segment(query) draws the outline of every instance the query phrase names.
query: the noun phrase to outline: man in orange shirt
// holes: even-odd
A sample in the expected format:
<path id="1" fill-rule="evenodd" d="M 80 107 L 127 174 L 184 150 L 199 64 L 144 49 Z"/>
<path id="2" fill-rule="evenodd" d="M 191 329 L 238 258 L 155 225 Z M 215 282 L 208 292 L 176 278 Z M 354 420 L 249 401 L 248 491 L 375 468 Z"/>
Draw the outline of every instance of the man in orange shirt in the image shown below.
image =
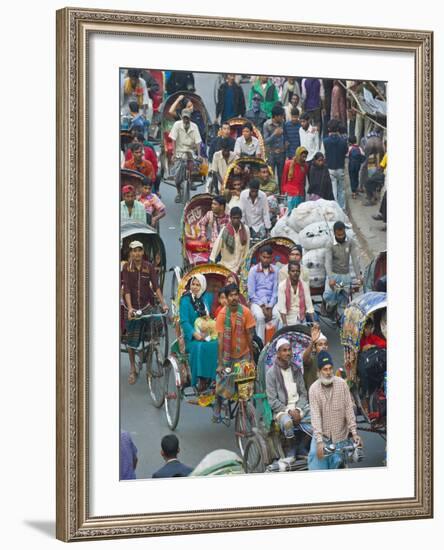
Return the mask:
<path id="1" fill-rule="evenodd" d="M 229 375 L 232 373 L 234 363 L 244 361 L 253 362 L 253 342 L 255 323 L 254 317 L 248 307 L 240 304 L 239 297 L 239 289 L 237 285 L 233 283 L 226 286 L 224 290 L 227 300 L 227 304 L 219 313 L 216 320 L 216 328 L 218 335 L 218 359 L 216 392 L 218 392 L 218 385 L 221 387 L 231 379 Z M 220 422 L 220 414 L 223 397 L 228 398 L 230 393 L 234 392 L 234 387 L 230 388 L 228 384 L 224 391 L 217 393 L 216 400 L 213 410 L 213 422 Z"/>
<path id="2" fill-rule="evenodd" d="M 145 176 L 150 182 L 154 182 L 156 177 L 152 163 L 148 160 L 144 159 L 144 149 L 143 144 L 139 143 L 131 143 L 130 147 L 133 157 L 131 160 L 129 160 L 124 163 L 124 168 L 137 171 Z"/>
<path id="3" fill-rule="evenodd" d="M 253 360 L 253 341 L 255 324 L 255 319 L 248 307 L 240 304 L 239 297 L 239 288 L 234 283 L 225 286 L 225 293 L 227 300 L 227 306 L 222 309 L 219 313 L 216 320 L 216 329 L 219 337 L 218 356 L 218 365 L 217 372 L 221 373 L 225 368 L 231 368 L 233 362 L 245 359 Z"/>

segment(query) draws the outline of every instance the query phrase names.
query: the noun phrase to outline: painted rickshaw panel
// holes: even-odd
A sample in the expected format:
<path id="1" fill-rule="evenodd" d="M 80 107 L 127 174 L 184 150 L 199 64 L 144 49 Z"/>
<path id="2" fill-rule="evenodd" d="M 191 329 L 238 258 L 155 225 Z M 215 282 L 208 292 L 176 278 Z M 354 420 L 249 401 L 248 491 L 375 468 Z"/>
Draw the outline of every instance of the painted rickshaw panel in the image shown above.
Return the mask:
<path id="1" fill-rule="evenodd" d="M 273 172 L 270 166 L 267 165 L 266 161 L 258 157 L 240 157 L 232 162 L 228 167 L 227 172 L 224 179 L 220 190 L 221 194 L 229 187 L 231 180 L 234 175 L 235 168 L 239 166 L 244 167 L 245 165 L 249 165 L 253 167 L 251 171 L 248 175 L 248 177 L 244 176 L 241 176 L 242 182 L 242 190 L 248 186 L 248 182 L 254 177 L 256 177 L 259 171 L 262 166 L 267 166 L 271 177 L 273 176 Z"/>
<path id="2" fill-rule="evenodd" d="M 210 250 L 207 241 L 202 241 L 201 246 L 198 240 L 199 233 L 198 230 L 198 223 L 211 208 L 211 204 L 213 197 L 211 194 L 204 193 L 193 196 L 185 205 L 181 222 L 181 231 L 182 253 L 185 263 L 192 265 L 205 264 L 209 262 Z"/>
<path id="3" fill-rule="evenodd" d="M 360 343 L 366 321 L 370 315 L 387 307 L 387 294 L 383 292 L 370 291 L 354 299 L 344 311 L 344 316 L 340 334 L 341 344 L 346 347 L 353 349 L 358 352 L 360 348 Z"/>

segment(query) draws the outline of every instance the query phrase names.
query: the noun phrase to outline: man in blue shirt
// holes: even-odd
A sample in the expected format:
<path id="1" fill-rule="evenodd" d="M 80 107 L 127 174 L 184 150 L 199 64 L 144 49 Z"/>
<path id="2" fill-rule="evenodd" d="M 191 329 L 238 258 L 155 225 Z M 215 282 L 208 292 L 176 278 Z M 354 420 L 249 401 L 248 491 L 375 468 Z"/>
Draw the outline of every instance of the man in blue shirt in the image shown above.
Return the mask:
<path id="1" fill-rule="evenodd" d="M 295 155 L 296 149 L 301 146 L 300 139 L 300 135 L 299 130 L 301 126 L 299 122 L 299 109 L 293 108 L 291 111 L 291 120 L 284 124 L 284 138 L 286 150 L 286 155 L 288 159 L 292 159 Z"/>
<path id="2" fill-rule="evenodd" d="M 250 269 L 248 277 L 248 295 L 251 311 L 256 321 L 256 332 L 263 343 L 265 339 L 265 323 L 272 323 L 276 329 L 279 321 L 279 313 L 277 308 L 278 290 L 278 270 L 276 266 L 272 265 L 272 249 L 270 245 L 264 245 L 259 251 L 260 262 Z"/>
<path id="3" fill-rule="evenodd" d="M 331 179 L 333 192 L 335 199 L 343 210 L 345 209 L 344 171 L 345 160 L 348 150 L 347 141 L 339 134 L 339 121 L 335 119 L 331 119 L 328 124 L 328 136 L 323 140 L 327 165 Z"/>

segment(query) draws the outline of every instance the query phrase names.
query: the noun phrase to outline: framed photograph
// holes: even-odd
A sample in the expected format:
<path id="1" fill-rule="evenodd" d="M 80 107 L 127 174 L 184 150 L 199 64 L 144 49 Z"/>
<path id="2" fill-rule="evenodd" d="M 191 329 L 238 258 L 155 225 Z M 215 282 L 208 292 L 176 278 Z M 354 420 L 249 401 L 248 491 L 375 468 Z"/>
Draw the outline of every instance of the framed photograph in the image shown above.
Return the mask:
<path id="1" fill-rule="evenodd" d="M 425 31 L 339 26 L 66 8 L 57 13 L 57 537 L 62 541 L 165 535 L 425 518 L 433 516 L 432 411 L 432 71 L 433 33 Z"/>

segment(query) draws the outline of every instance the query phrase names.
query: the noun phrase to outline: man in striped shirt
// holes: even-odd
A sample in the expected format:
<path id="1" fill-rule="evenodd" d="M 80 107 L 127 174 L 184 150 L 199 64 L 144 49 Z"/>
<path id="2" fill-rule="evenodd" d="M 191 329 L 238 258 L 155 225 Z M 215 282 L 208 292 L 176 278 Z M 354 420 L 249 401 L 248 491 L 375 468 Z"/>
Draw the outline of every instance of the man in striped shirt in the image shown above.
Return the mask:
<path id="1" fill-rule="evenodd" d="M 341 463 L 341 456 L 336 453 L 324 457 L 324 446 L 333 443 L 338 448 L 348 443 L 349 434 L 355 443 L 361 444 L 361 440 L 357 433 L 356 422 L 351 395 L 347 384 L 343 379 L 334 375 L 332 358 L 327 351 L 321 351 L 318 356 L 319 379 L 310 386 L 309 397 L 313 435 L 308 461 L 309 470 L 330 469 L 337 469 Z"/>

